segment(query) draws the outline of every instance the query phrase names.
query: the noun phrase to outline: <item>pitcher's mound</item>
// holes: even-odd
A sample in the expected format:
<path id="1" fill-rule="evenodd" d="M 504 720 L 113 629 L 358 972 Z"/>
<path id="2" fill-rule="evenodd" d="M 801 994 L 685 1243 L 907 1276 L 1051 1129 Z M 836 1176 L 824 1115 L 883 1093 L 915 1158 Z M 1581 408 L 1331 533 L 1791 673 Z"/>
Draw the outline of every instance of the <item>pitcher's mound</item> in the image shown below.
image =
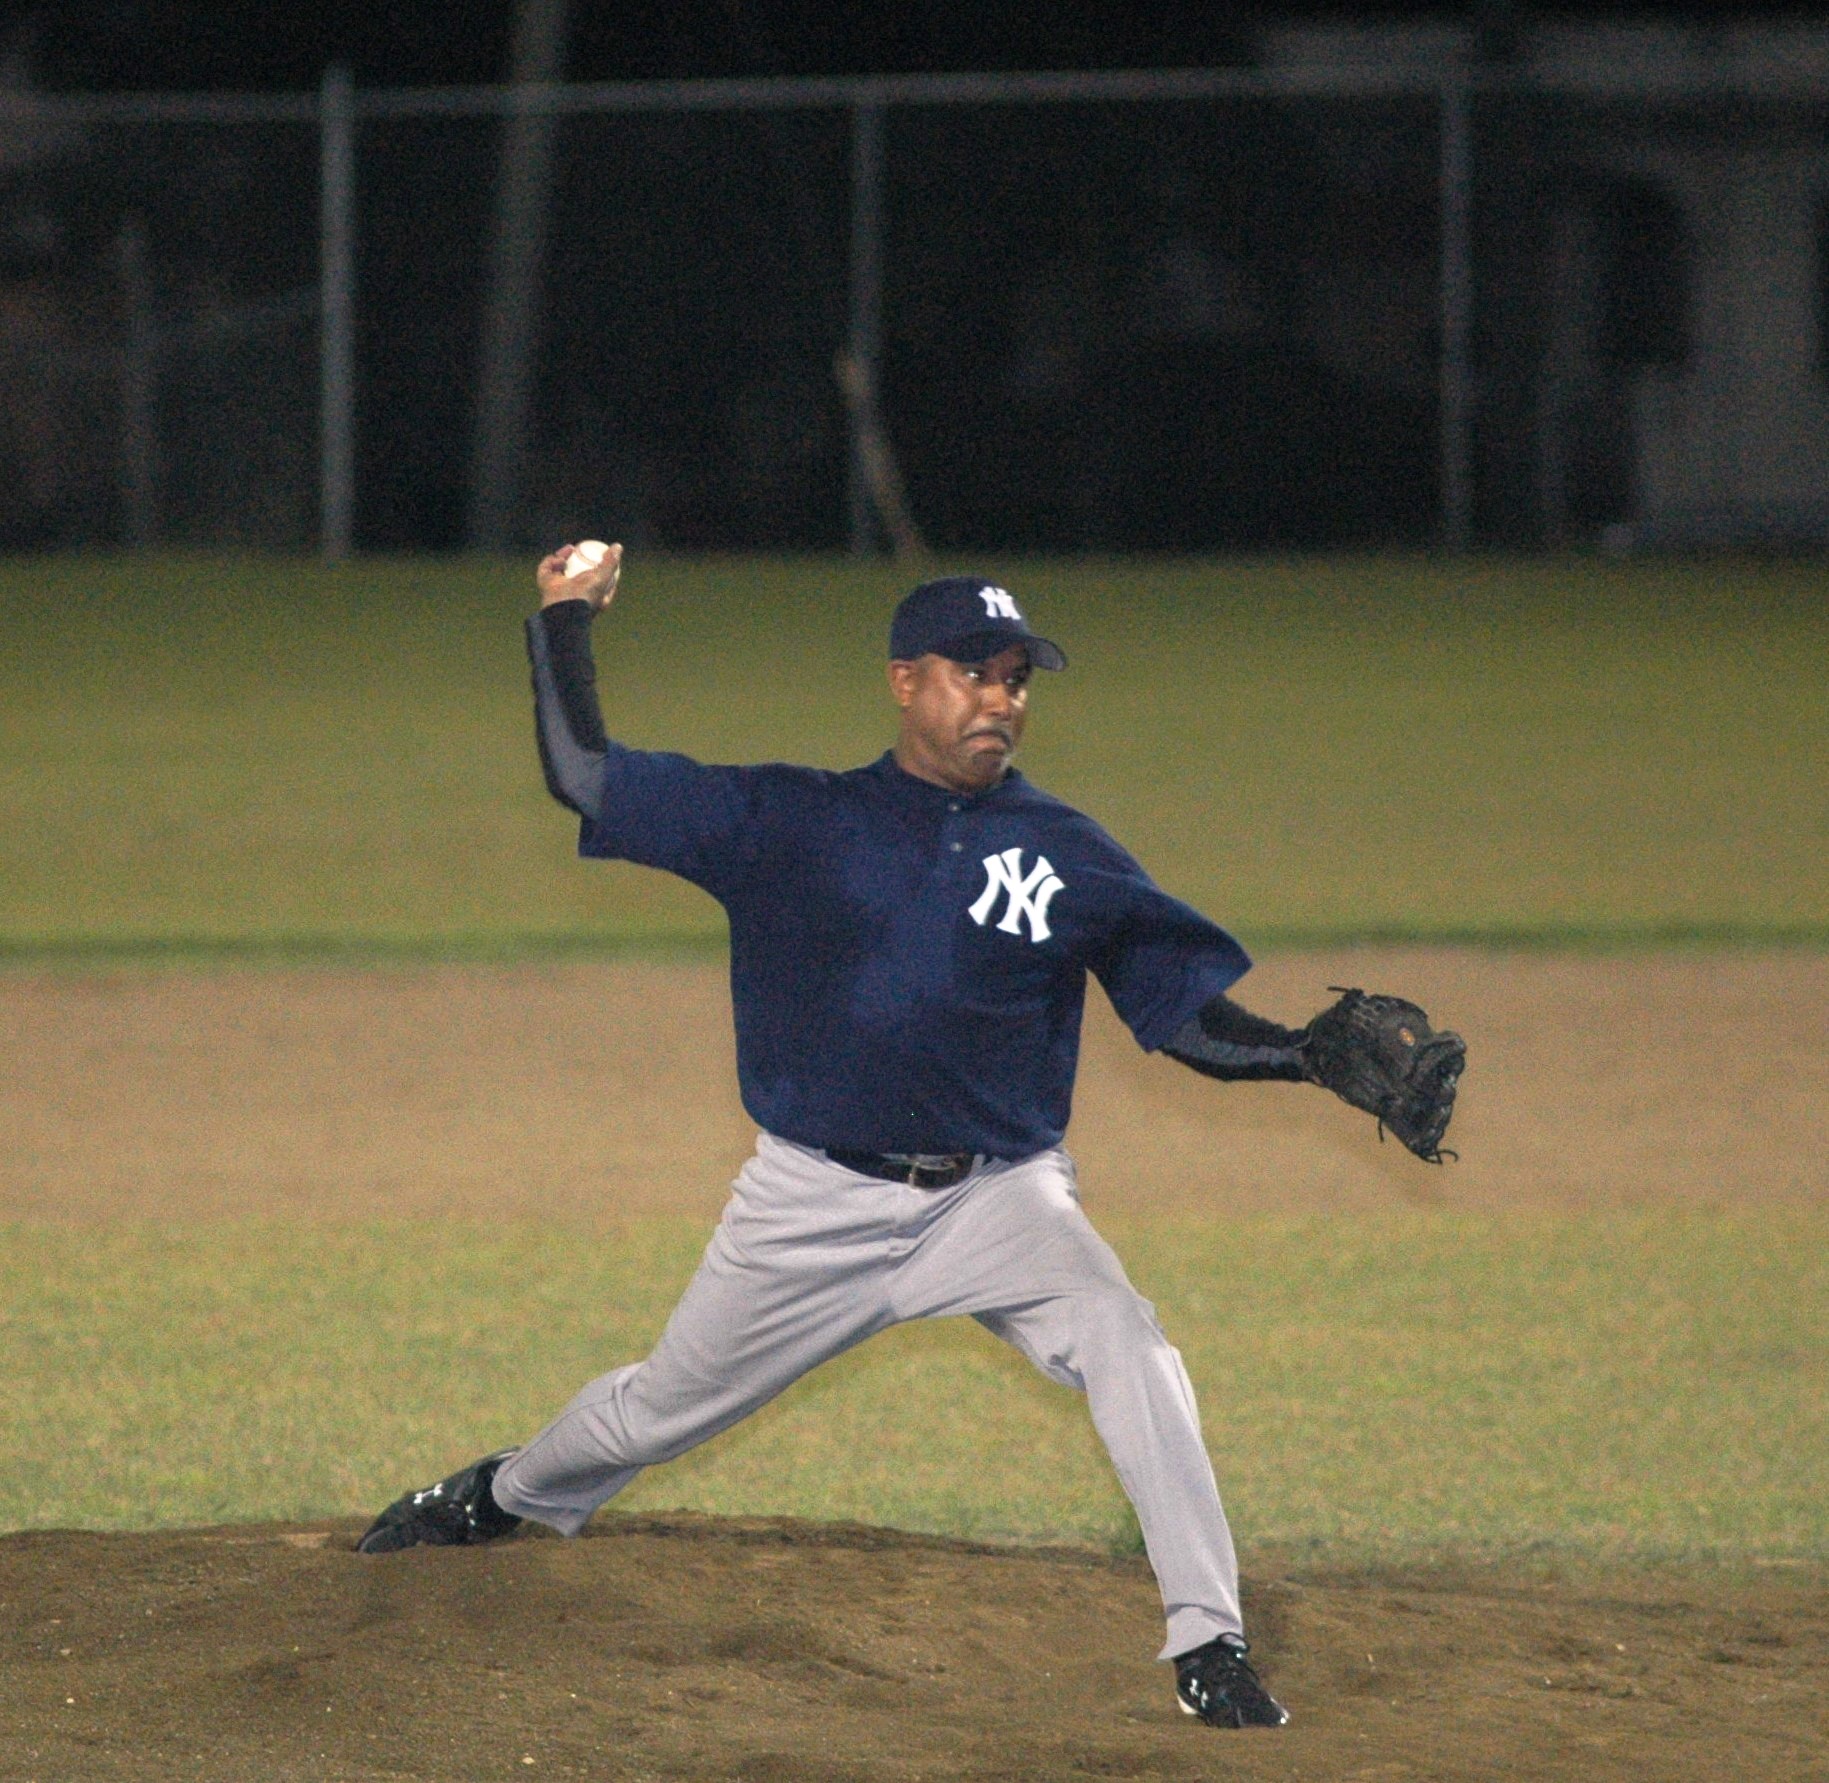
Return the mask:
<path id="1" fill-rule="evenodd" d="M 1155 1778 L 1706 1779 L 1820 1778 L 1829 1772 L 1829 1580 L 1818 1567 L 1727 1574 L 1479 1569 L 1343 1574 L 1284 1559 L 1247 1586 L 1247 1611 L 1262 1673 L 1294 1717 L 1282 1732 L 1217 1732 L 1177 1712 L 1168 1667 L 1152 1662 L 1160 1611 L 1145 1563 L 1075 1551 L 1002 1549 L 839 1525 L 606 1516 L 585 1540 L 523 1535 L 487 1548 L 356 1556 L 357 1522 L 150 1534 L 23 1533 L 0 1541 L 0 1776 L 65 1783 L 102 1779 L 280 1780 L 533 1778 L 815 1780 Z"/>

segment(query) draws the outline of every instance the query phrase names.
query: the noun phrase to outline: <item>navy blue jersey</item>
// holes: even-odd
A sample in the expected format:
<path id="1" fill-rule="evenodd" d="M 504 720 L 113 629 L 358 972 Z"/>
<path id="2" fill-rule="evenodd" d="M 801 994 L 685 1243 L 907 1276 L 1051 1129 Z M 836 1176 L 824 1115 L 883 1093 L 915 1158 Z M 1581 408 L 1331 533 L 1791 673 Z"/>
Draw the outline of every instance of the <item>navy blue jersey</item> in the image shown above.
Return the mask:
<path id="1" fill-rule="evenodd" d="M 601 799 L 583 821 L 579 852 L 664 868 L 704 888 L 728 911 L 739 1082 L 745 1109 L 767 1131 L 810 1146 L 874 1152 L 976 1152 L 1016 1158 L 1060 1142 L 1069 1120 L 1087 972 L 1094 972 L 1142 1046 L 1155 1050 L 1247 970 L 1248 956 L 1229 934 L 1162 890 L 1097 823 L 1011 773 L 987 792 L 963 795 L 904 773 L 891 756 L 842 774 L 787 765 L 705 766 L 679 754 L 638 751 L 610 742 L 602 760 Z"/>

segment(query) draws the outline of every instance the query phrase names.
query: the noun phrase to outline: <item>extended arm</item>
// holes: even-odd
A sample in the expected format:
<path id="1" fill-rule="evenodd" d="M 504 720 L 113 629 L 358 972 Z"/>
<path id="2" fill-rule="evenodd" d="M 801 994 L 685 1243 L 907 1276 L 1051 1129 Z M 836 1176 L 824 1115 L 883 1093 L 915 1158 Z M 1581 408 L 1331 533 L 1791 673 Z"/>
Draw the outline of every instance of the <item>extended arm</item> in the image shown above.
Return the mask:
<path id="1" fill-rule="evenodd" d="M 614 598 L 623 548 L 611 544 L 598 565 L 568 578 L 564 569 L 572 548 L 565 545 L 542 560 L 535 577 L 542 597 L 542 610 L 527 621 L 527 642 L 532 669 L 538 744 L 548 789 L 556 800 L 589 819 L 602 807 L 608 745 L 598 700 L 589 637 L 591 620 Z"/>
<path id="2" fill-rule="evenodd" d="M 1306 1034 L 1247 1011 L 1223 993 L 1214 997 L 1165 1044 L 1162 1051 L 1200 1073 L 1223 1080 L 1258 1080 L 1307 1081 L 1300 1050 Z"/>
<path id="3" fill-rule="evenodd" d="M 1438 1164 L 1447 1155 L 1440 1143 L 1450 1120 L 1466 1054 L 1465 1042 L 1451 1030 L 1434 1030 L 1422 1008 L 1403 999 L 1349 989 L 1301 1030 L 1291 1030 L 1246 1011 L 1222 994 L 1205 1005 L 1162 1049 L 1205 1075 L 1228 1080 L 1269 1079 L 1316 1083 L 1379 1119 L 1381 1137 L 1387 1126 L 1416 1156 Z"/>
<path id="4" fill-rule="evenodd" d="M 579 854 L 586 859 L 616 859 L 675 873 L 721 899 L 749 868 L 756 847 L 759 770 L 704 765 L 682 754 L 631 747 L 607 735 L 598 703 L 590 643 L 590 621 L 613 597 L 622 557 L 620 545 L 609 545 L 600 565 L 566 577 L 567 547 L 549 555 L 538 567 L 543 609 L 526 621 L 526 640 L 532 671 L 537 741 L 548 788 L 555 800 L 580 815 Z"/>

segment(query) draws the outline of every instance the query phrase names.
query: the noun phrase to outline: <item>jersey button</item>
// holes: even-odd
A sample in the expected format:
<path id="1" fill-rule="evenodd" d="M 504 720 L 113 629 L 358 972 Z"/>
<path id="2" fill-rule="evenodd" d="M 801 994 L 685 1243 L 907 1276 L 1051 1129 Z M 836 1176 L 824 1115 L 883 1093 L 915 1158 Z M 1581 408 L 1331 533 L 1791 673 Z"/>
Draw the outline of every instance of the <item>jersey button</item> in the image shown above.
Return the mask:
<path id="1" fill-rule="evenodd" d="M 956 800 L 948 803 L 948 812 L 956 813 L 961 810 L 961 806 Z"/>
<path id="2" fill-rule="evenodd" d="M 963 852 L 963 844 L 958 841 L 953 841 L 950 845 L 951 852 Z"/>

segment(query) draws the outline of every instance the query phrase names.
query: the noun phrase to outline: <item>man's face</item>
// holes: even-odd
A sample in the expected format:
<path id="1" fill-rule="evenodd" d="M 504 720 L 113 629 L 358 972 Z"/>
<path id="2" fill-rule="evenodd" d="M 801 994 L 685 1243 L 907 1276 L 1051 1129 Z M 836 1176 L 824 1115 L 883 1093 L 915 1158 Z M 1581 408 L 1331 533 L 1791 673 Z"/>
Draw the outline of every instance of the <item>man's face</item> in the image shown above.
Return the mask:
<path id="1" fill-rule="evenodd" d="M 994 785 L 1004 774 L 1023 732 L 1031 667 L 1026 650 L 1018 644 L 982 662 L 966 664 L 935 654 L 889 664 L 890 686 L 903 715 L 895 757 L 906 772 L 954 790 L 975 793 Z"/>

